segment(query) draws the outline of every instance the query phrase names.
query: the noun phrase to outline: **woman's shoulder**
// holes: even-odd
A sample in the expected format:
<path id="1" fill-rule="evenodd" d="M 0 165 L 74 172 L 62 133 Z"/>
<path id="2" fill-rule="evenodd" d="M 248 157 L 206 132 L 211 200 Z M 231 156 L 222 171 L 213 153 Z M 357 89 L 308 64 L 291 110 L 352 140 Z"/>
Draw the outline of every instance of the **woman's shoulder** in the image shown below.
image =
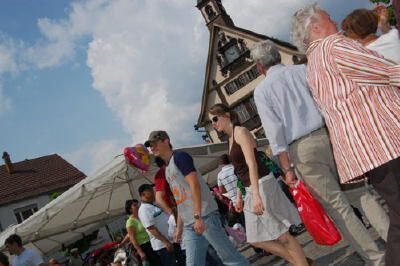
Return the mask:
<path id="1" fill-rule="evenodd" d="M 236 142 L 238 139 L 239 141 L 245 138 L 248 138 L 249 136 L 253 137 L 252 136 L 250 132 L 246 127 L 240 126 L 236 126 L 235 129 L 235 138 Z"/>
<path id="2" fill-rule="evenodd" d="M 140 221 L 135 218 L 130 216 L 127 220 L 126 223 L 127 227 L 133 226 L 137 225 Z"/>
<path id="3" fill-rule="evenodd" d="M 235 126 L 235 133 L 238 134 L 244 134 L 250 131 L 245 127 L 241 126 Z"/>

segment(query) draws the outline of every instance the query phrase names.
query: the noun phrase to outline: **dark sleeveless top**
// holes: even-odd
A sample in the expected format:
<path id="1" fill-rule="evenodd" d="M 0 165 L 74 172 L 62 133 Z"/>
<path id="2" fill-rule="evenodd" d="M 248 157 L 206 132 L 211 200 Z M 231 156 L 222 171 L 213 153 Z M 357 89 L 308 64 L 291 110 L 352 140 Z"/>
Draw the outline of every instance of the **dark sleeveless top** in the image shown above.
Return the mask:
<path id="1" fill-rule="evenodd" d="M 247 187 L 250 186 L 249 168 L 247 166 L 243 152 L 239 144 L 236 143 L 234 135 L 235 128 L 233 128 L 233 141 L 231 149 L 229 155 L 231 161 L 235 169 L 235 173 L 240 179 L 243 185 Z M 269 174 L 270 170 L 265 166 L 257 155 L 257 151 L 255 147 L 254 149 L 254 153 L 256 160 L 258 171 L 259 178 L 263 177 Z"/>

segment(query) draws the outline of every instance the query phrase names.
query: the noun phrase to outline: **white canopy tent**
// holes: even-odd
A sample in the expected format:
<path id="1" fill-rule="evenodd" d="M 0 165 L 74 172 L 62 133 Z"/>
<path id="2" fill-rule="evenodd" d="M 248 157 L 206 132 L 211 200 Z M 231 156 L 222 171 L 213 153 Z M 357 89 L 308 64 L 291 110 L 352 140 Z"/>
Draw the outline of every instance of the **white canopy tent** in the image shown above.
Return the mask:
<path id="1" fill-rule="evenodd" d="M 153 164 L 148 172 L 144 173 L 125 162 L 124 156 L 119 155 L 94 175 L 86 178 L 52 201 L 22 223 L 8 228 L 0 234 L 0 249 L 4 249 L 4 241 L 10 235 L 15 233 L 21 236 L 26 247 L 34 248 L 45 256 L 60 249 L 63 245 L 68 245 L 99 228 L 108 222 L 125 213 L 124 207 L 126 199 L 139 198 L 137 189 L 142 183 L 151 183 L 158 168 Z M 215 185 L 218 171 L 218 157 L 227 151 L 227 143 L 209 144 L 179 149 L 186 151 L 193 156 L 197 168 L 204 176 L 208 184 Z M 267 140 L 260 140 L 259 146 L 267 145 Z"/>

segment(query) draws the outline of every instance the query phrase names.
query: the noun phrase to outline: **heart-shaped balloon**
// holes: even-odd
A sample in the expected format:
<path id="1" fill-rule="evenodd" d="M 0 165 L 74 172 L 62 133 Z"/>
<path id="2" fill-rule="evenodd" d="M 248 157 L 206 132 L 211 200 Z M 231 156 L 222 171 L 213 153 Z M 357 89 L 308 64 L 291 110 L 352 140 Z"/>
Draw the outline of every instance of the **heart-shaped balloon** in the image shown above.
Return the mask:
<path id="1" fill-rule="evenodd" d="M 146 147 L 142 144 L 138 144 L 132 147 L 126 147 L 124 150 L 124 155 L 127 162 L 145 172 L 149 170 L 150 164 L 150 154 Z"/>

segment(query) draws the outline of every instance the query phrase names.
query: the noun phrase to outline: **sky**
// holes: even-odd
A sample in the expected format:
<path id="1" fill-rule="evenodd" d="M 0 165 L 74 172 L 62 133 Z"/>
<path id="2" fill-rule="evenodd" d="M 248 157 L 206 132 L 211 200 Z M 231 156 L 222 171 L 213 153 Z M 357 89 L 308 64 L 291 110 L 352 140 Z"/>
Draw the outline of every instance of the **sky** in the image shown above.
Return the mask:
<path id="1" fill-rule="evenodd" d="M 200 108 L 208 46 L 209 32 L 199 11 L 195 6 L 197 0 L 82 0 L 78 1 L 56 0 L 0 0 L 0 147 L 9 153 L 13 162 L 57 153 L 89 176 L 115 156 L 122 153 L 124 147 L 143 142 L 151 130 L 162 129 L 168 132 L 175 147 L 202 144 L 201 134 L 194 131 Z M 315 1 L 303 0 L 222 0 L 225 8 L 237 26 L 290 42 L 290 16 L 298 9 Z M 369 0 L 320 0 L 321 7 L 329 12 L 334 20 L 339 22 L 355 8 L 371 7 Z"/>

